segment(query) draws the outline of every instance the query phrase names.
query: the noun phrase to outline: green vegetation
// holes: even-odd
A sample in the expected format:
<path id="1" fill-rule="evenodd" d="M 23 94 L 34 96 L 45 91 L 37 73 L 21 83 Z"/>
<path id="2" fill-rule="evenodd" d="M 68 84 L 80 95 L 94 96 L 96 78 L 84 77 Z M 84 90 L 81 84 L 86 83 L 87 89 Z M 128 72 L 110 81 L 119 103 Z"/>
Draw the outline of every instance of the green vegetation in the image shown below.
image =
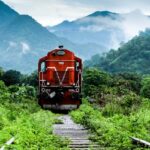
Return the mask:
<path id="1" fill-rule="evenodd" d="M 28 75 L 21 74 L 19 71 L 13 70 L 4 71 L 3 68 L 0 67 L 0 80 L 2 80 L 5 84 L 6 85 L 8 86 L 13 85 L 30 85 L 36 87 L 38 86 L 38 75 L 37 71 L 34 71 L 32 74 Z"/>
<path id="2" fill-rule="evenodd" d="M 113 75 L 94 68 L 92 69 L 85 69 L 83 77 L 84 77 L 84 85 L 83 83 L 84 94 L 87 98 L 83 100 L 83 103 L 78 110 L 72 111 L 70 114 L 77 123 L 80 123 L 89 128 L 93 134 L 91 137 L 91 139 L 97 142 L 104 147 L 108 147 L 115 150 L 143 149 L 139 147 L 141 146 L 133 145 L 130 137 L 132 136 L 146 140 L 150 142 L 150 101 L 149 96 L 150 86 L 150 80 L 149 76 L 143 76 L 136 74 L 131 73 L 127 73 L 115 74 Z"/>
<path id="3" fill-rule="evenodd" d="M 149 60 L 150 56 L 150 30 L 147 30 L 141 33 L 128 42 L 124 44 L 117 50 L 112 50 L 103 56 L 95 55 L 89 61 L 85 61 L 85 66 L 83 74 L 83 95 L 87 98 L 83 100 L 83 103 L 78 110 L 72 111 L 70 114 L 77 123 L 80 123 L 89 128 L 93 134 L 90 138 L 103 146 L 118 150 L 142 149 L 141 147 L 133 144 L 130 137 L 132 136 L 146 140 L 150 142 L 150 68 L 149 70 L 150 62 Z M 8 148 L 15 149 L 52 149 L 67 148 L 67 141 L 52 134 L 52 123 L 61 123 L 61 120 L 55 119 L 55 115 L 49 111 L 41 110 L 37 105 L 35 100 L 36 94 L 36 90 L 38 83 L 36 71 L 30 75 L 22 75 L 20 72 L 12 70 L 4 71 L 1 67 L 0 70 L 0 94 L 0 120 L 1 118 L 0 127 L 0 146 L 2 146 L 6 141 L 12 137 L 15 137 L 15 143 Z M 96 67 L 94 68 L 89 68 L 90 67 Z"/>
<path id="4" fill-rule="evenodd" d="M 141 95 L 147 98 L 150 98 L 150 76 L 145 76 L 147 77 L 143 78 L 142 82 Z"/>
<path id="5" fill-rule="evenodd" d="M 68 143 L 66 140 L 56 136 L 52 134 L 52 126 L 56 121 L 56 115 L 49 111 L 43 110 L 37 105 L 37 102 L 35 97 L 36 93 L 34 87 L 30 86 L 20 86 L 16 85 L 6 86 L 3 81 L 0 81 L 0 135 L 0 147 L 6 143 L 10 138 L 15 137 L 15 143 L 6 148 L 8 149 L 25 150 L 31 149 L 34 150 L 40 149 L 47 150 L 57 150 L 61 148 L 63 149 L 67 149 L 67 145 Z"/>
<path id="6" fill-rule="evenodd" d="M 150 67 L 150 60 L 149 62 L 150 56 L 150 43 L 149 45 L 150 37 L 150 29 L 148 29 L 144 32 L 140 32 L 139 36 L 134 37 L 133 39 L 126 43 L 121 45 L 121 47 L 117 50 L 112 49 L 104 56 L 99 56 L 98 54 L 92 57 L 91 60 L 87 61 L 85 61 L 85 66 L 90 67 L 95 67 L 100 68 L 106 71 L 113 72 L 111 73 L 122 72 L 134 72 L 142 74 L 149 74 L 150 72 L 149 65 Z"/>

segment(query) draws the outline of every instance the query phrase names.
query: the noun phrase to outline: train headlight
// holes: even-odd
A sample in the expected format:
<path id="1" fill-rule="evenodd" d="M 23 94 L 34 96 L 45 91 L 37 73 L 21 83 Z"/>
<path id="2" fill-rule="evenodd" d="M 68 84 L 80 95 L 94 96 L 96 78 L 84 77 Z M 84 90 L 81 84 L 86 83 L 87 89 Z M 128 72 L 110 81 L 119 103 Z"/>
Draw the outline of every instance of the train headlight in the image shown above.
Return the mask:
<path id="1" fill-rule="evenodd" d="M 50 85 L 50 83 L 48 82 L 45 84 Z"/>

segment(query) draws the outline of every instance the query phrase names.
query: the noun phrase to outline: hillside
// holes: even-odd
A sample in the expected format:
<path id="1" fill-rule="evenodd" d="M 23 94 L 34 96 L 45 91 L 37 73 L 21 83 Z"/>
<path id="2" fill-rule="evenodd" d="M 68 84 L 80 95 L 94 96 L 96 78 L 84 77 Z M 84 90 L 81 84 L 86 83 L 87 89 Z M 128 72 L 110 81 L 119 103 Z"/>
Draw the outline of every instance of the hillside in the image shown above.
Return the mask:
<path id="1" fill-rule="evenodd" d="M 92 42 L 93 46 L 93 52 L 95 55 L 95 49 L 97 45 L 101 48 L 100 49 L 99 54 L 102 50 L 102 52 L 109 50 L 113 45 L 114 47 L 114 41 L 118 41 L 119 44 L 123 39 L 124 41 L 124 36 L 121 29 L 117 26 L 116 27 L 116 22 L 118 23 L 120 22 L 122 18 L 119 14 L 107 11 L 97 11 L 93 13 L 86 16 L 73 21 L 68 21 L 66 20 L 59 24 L 55 26 L 51 27 L 47 27 L 49 31 L 57 35 L 57 36 L 66 38 L 76 43 L 83 44 L 88 44 L 89 42 L 89 46 Z"/>
<path id="2" fill-rule="evenodd" d="M 5 25 L 12 21 L 15 17 L 19 15 L 18 13 L 5 4 L 1 1 L 0 2 L 0 27 L 4 26 Z"/>
<path id="3" fill-rule="evenodd" d="M 41 57 L 47 54 L 47 52 L 57 47 L 59 46 L 57 45 L 63 44 L 65 48 L 69 49 L 73 51 L 78 55 L 81 57 L 86 58 L 90 58 L 92 51 L 93 44 L 89 45 L 85 44 L 76 44 L 64 38 L 57 37 L 57 36 L 50 32 L 44 27 L 40 24 L 34 19 L 30 16 L 26 15 L 21 15 L 1 1 L 0 2 L 0 54 L 0 66 L 4 68 L 5 69 L 13 69 L 18 70 L 24 73 L 30 73 L 37 69 L 37 63 L 40 57 Z M 97 46 L 96 45 L 95 51 L 98 53 L 101 49 Z M 91 53 L 87 54 L 87 51 Z"/>
<path id="4" fill-rule="evenodd" d="M 134 35 L 140 28 L 133 27 L 137 30 L 132 30 L 132 26 L 134 25 L 132 20 L 137 16 L 146 20 L 150 23 L 150 19 L 146 16 L 144 16 L 141 12 L 135 11 L 131 12 L 127 14 L 120 14 L 107 11 L 97 11 L 82 18 L 72 21 L 66 21 L 53 27 L 48 27 L 48 29 L 39 24 L 35 19 L 30 16 L 26 15 L 22 15 L 17 12 L 7 5 L 0 0 L 0 58 L 0 66 L 7 70 L 12 69 L 21 71 L 23 73 L 30 73 L 37 69 L 37 63 L 39 58 L 47 54 L 47 52 L 55 48 L 59 45 L 64 45 L 64 47 L 71 50 L 75 52 L 77 56 L 81 57 L 83 60 L 92 58 L 91 56 L 98 53 L 98 54 L 102 55 L 102 53 L 106 52 L 110 49 L 119 46 L 120 42 L 128 40 L 126 39 L 126 35 Z M 128 28 L 132 23 L 132 25 L 130 30 Z M 106 62 L 102 67 L 106 66 L 104 65 L 108 66 Z M 127 29 L 127 30 L 123 28 L 123 24 Z M 128 31 L 134 31 L 135 33 L 131 33 Z M 138 24 L 143 21 L 139 20 Z M 92 63 L 95 63 L 95 59 Z M 141 31 L 142 29 L 139 24 Z M 106 67 L 106 71 L 108 68 Z M 145 28 L 145 26 L 142 27 Z"/>
<path id="5" fill-rule="evenodd" d="M 90 14 L 84 17 L 79 18 L 75 20 L 71 21 L 66 20 L 59 24 L 51 27 L 47 27 L 49 31 L 53 33 L 59 37 L 63 37 L 70 40 L 70 41 L 81 44 L 86 44 L 91 45 L 92 42 L 92 53 L 88 52 L 92 55 L 91 56 L 97 53 L 96 49 L 98 45 L 99 49 L 98 53 L 101 54 L 107 52 L 111 49 L 117 49 L 120 45 L 120 43 L 125 42 L 126 42 L 131 39 L 136 35 L 138 35 L 139 31 L 144 31 L 145 29 L 150 27 L 150 18 L 141 11 L 137 9 L 138 10 L 134 10 L 127 13 L 116 13 L 108 11 L 97 11 Z"/>
<path id="6" fill-rule="evenodd" d="M 93 58 L 89 61 L 85 61 L 85 66 L 95 66 L 99 68 L 101 68 L 107 71 L 115 73 L 118 72 L 135 72 L 139 73 L 146 74 L 150 73 L 150 67 L 149 69 L 150 64 L 150 60 L 149 62 L 150 56 L 150 43 L 149 45 L 150 37 L 150 29 L 148 29 L 144 32 L 140 32 L 139 36 L 134 37 L 133 39 L 128 42 L 124 44 L 117 50 L 110 50 L 106 55 L 106 56 L 101 57 L 98 55 L 93 56 Z"/>

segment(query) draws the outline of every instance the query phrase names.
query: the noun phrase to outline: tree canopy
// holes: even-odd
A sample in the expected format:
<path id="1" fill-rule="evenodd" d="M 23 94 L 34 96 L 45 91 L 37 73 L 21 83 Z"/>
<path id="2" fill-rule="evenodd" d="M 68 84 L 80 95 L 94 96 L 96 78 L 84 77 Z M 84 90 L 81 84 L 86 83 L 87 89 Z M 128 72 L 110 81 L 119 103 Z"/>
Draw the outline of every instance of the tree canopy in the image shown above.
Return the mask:
<path id="1" fill-rule="evenodd" d="M 90 67 L 95 67 L 100 68 L 106 71 L 113 72 L 111 73 L 122 72 L 134 72 L 142 74 L 149 74 L 150 72 L 150 43 L 149 45 L 150 37 L 150 29 L 148 29 L 144 32 L 142 32 L 138 35 L 140 36 L 136 36 L 132 39 L 126 43 L 121 45 L 121 47 L 116 50 L 111 50 L 104 56 L 96 55 L 91 58 L 91 60 L 87 61 L 85 61 L 85 66 Z"/>

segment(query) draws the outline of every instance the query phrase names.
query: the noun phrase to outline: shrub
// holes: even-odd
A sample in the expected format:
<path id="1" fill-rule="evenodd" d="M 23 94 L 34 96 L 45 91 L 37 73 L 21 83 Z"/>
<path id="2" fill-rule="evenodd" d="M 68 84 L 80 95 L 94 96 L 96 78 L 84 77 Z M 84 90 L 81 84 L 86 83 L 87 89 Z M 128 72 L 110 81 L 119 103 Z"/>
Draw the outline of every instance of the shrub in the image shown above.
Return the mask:
<path id="1" fill-rule="evenodd" d="M 147 97 L 145 98 L 150 98 L 150 77 L 149 76 L 144 78 L 143 77 L 142 83 L 142 87 L 140 92 L 142 96 Z"/>
<path id="2" fill-rule="evenodd" d="M 35 95 L 35 90 L 33 87 L 29 86 L 22 86 L 12 85 L 8 87 L 5 86 L 4 82 L 0 81 L 0 119 L 0 147 L 6 143 L 10 138 L 15 137 L 15 143 L 9 146 L 8 145 L 6 149 L 15 149 L 19 150 L 30 149 L 34 150 L 41 149 L 53 150 L 56 149 L 67 149 L 68 141 L 52 134 L 52 126 L 55 121 L 55 116 L 52 112 L 44 110 L 42 110 L 36 102 Z"/>
<path id="3" fill-rule="evenodd" d="M 120 149 L 125 150 L 135 149 L 139 147 L 134 145 L 133 145 L 131 140 L 130 137 L 132 136 L 150 141 L 149 133 L 150 115 L 150 101 L 147 99 L 143 99 L 139 105 L 141 106 L 136 112 L 132 111 L 126 116 L 122 113 L 124 113 L 124 108 L 122 107 L 123 108 L 114 109 L 118 106 L 111 103 L 110 103 L 105 106 L 104 109 L 99 109 L 93 108 L 93 106 L 89 104 L 82 104 L 78 110 L 74 111 L 73 110 L 70 114 L 74 120 L 78 122 L 91 129 L 92 133 L 91 139 L 97 142 L 105 147 L 107 147 L 111 149 L 120 150 Z M 138 102 L 136 101 L 135 100 L 136 95 L 132 95 L 131 99 L 130 100 L 129 95 L 125 98 L 126 100 L 123 106 L 128 107 L 128 103 L 132 103 L 131 105 Z M 106 115 L 107 117 L 103 116 Z"/>
<path id="4" fill-rule="evenodd" d="M 9 70 L 7 71 L 3 74 L 2 79 L 8 87 L 10 85 L 20 84 L 21 80 L 21 73 L 15 70 Z"/>

